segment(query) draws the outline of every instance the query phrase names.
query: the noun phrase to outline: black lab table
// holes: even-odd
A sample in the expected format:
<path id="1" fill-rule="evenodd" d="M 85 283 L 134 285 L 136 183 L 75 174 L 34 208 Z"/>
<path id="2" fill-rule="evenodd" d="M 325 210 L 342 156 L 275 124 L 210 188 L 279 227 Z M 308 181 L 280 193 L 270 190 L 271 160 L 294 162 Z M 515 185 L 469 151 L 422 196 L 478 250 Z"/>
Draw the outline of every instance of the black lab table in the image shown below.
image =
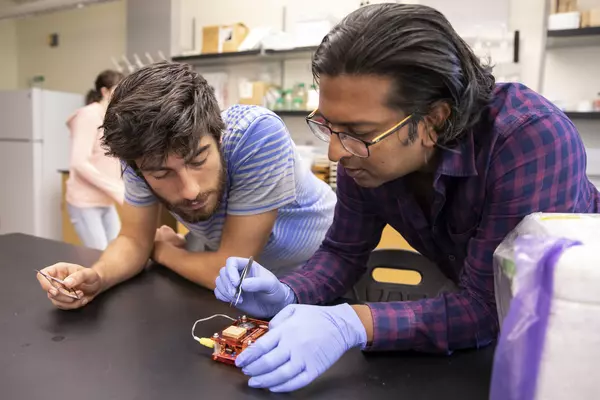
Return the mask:
<path id="1" fill-rule="evenodd" d="M 82 309 L 74 311 L 55 310 L 37 283 L 34 270 L 61 261 L 90 265 L 98 258 L 100 252 L 19 234 L 0 235 L 0 268 L 2 279 L 0 294 L 0 398 L 5 400 L 126 399 L 226 399 L 282 397 L 293 398 L 332 399 L 485 399 L 488 395 L 494 348 L 457 353 L 449 357 L 443 357 L 401 353 L 379 354 L 364 354 L 357 350 L 349 351 L 325 374 L 306 388 L 291 394 L 278 395 L 247 387 L 247 378 L 237 368 L 212 361 L 209 350 L 191 339 L 190 330 L 194 320 L 220 313 L 237 316 L 235 310 L 216 300 L 212 292 L 196 286 L 160 267 L 152 267 L 137 277 L 107 292 Z M 197 326 L 197 336 L 208 336 L 228 325 L 228 320 L 216 318 Z"/>

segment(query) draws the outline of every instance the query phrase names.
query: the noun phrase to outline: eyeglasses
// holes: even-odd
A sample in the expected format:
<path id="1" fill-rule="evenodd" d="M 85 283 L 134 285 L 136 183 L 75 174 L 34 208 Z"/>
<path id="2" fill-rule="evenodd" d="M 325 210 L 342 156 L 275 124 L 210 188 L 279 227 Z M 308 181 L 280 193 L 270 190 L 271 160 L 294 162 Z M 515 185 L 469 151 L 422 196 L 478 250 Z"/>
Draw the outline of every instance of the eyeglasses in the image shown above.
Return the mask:
<path id="1" fill-rule="evenodd" d="M 362 158 L 366 158 L 370 156 L 370 152 L 369 147 L 381 141 L 394 133 L 403 127 L 410 121 L 412 114 L 408 116 L 391 128 L 370 141 L 366 141 L 355 137 L 347 133 L 334 131 L 328 126 L 325 119 L 321 117 L 315 117 L 319 109 L 315 109 L 311 114 L 306 117 L 306 122 L 313 133 L 316 137 L 325 142 L 330 142 L 332 134 L 337 134 L 344 149 L 353 155 Z"/>

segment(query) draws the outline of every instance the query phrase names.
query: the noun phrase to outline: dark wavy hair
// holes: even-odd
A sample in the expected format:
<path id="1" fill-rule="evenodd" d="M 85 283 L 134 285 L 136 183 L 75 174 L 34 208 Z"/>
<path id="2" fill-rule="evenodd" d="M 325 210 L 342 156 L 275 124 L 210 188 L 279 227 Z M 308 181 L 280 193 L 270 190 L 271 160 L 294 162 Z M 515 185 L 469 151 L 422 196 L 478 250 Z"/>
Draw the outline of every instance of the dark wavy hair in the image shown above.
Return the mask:
<path id="1" fill-rule="evenodd" d="M 183 158 L 192 154 L 197 150 L 200 139 L 205 135 L 211 135 L 219 143 L 224 125 L 213 89 L 202 76 L 195 72 L 190 65 L 181 63 L 159 62 L 142 68 L 128 76 L 120 82 L 114 92 L 106 112 L 103 127 L 104 131 L 103 144 L 107 151 L 107 155 L 119 158 L 135 168 L 143 167 L 135 164 L 134 159 L 143 159 L 142 164 L 154 166 L 161 165 L 169 155 L 176 155 Z"/>
<path id="2" fill-rule="evenodd" d="M 462 38 L 458 35 L 444 16 L 434 9 L 426 6 L 387 3 L 362 7 L 350 14 L 329 32 L 316 51 L 312 63 L 312 71 L 317 83 L 320 76 L 359 75 L 374 75 L 390 77 L 395 83 L 389 99 L 389 105 L 415 117 L 411 120 L 411 140 L 415 138 L 417 125 L 431 110 L 436 103 L 447 102 L 452 112 L 442 126 L 433 126 L 438 135 L 438 144 L 454 144 L 465 131 L 471 128 L 478 122 L 485 106 L 490 102 L 495 83 L 490 67 L 483 65 Z"/>

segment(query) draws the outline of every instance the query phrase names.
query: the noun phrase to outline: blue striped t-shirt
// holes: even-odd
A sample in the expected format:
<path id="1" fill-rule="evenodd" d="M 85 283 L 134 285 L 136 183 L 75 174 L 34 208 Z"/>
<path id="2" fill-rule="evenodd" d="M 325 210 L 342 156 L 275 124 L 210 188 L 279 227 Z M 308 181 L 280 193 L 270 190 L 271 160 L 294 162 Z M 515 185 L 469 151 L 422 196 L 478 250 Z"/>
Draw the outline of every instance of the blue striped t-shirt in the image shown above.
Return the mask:
<path id="1" fill-rule="evenodd" d="M 226 215 L 252 215 L 278 209 L 276 221 L 268 241 L 257 261 L 278 275 L 304 263 L 318 249 L 333 219 L 336 196 L 332 189 L 324 182 L 320 180 L 302 163 L 287 129 L 279 117 L 267 109 L 255 106 L 235 105 L 224 111 L 222 115 L 226 128 L 222 136 L 221 149 L 226 165 L 228 177 L 220 207 L 209 220 L 192 224 L 182 220 L 177 214 L 172 215 L 189 229 L 192 238 L 187 239 L 201 242 L 206 250 L 213 251 L 218 250 Z M 145 182 L 127 167 L 124 174 L 125 188 L 125 201 L 136 206 L 148 205 L 157 201 Z"/>

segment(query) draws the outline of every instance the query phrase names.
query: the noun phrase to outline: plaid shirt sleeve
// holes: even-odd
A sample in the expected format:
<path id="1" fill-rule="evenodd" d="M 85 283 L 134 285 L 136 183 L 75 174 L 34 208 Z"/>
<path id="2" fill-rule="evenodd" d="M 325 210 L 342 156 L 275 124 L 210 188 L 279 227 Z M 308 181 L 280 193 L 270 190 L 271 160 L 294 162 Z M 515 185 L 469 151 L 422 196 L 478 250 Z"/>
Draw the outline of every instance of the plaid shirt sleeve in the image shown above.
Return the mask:
<path id="1" fill-rule="evenodd" d="M 293 289 L 299 303 L 312 304 L 327 304 L 340 297 L 344 296 L 360 278 L 366 270 L 366 265 L 369 255 L 379 242 L 385 223 L 378 212 L 378 204 L 365 198 L 360 189 L 346 173 L 343 168 L 339 165 L 337 176 L 337 199 L 333 223 L 330 227 L 320 248 L 307 262 L 303 267 L 281 279 L 285 283 Z"/>
<path id="2" fill-rule="evenodd" d="M 588 207 L 583 203 L 592 201 L 592 195 L 579 190 L 579 183 L 585 179 L 586 154 L 583 145 L 573 124 L 562 115 L 547 112 L 535 115 L 530 114 L 515 121 L 498 140 L 490 157 L 486 184 L 487 200 L 480 224 L 468 244 L 467 255 L 460 278 L 461 291 L 419 301 L 378 303 L 369 303 L 374 325 L 374 339 L 366 350 L 408 350 L 448 353 L 458 349 L 484 346 L 495 340 L 498 330 L 497 312 L 495 306 L 492 258 L 494 250 L 507 234 L 527 215 L 535 211 L 554 212 L 569 212 Z M 341 294 L 353 283 L 365 263 L 368 249 L 374 244 L 374 235 L 365 229 L 380 228 L 382 223 L 371 215 L 359 217 L 366 206 L 342 200 L 342 205 L 336 211 L 335 226 L 330 231 L 323 247 L 301 271 L 287 278 L 285 282 L 293 289 L 300 303 L 323 304 Z M 340 249 L 345 252 L 340 255 L 336 254 Z"/>

